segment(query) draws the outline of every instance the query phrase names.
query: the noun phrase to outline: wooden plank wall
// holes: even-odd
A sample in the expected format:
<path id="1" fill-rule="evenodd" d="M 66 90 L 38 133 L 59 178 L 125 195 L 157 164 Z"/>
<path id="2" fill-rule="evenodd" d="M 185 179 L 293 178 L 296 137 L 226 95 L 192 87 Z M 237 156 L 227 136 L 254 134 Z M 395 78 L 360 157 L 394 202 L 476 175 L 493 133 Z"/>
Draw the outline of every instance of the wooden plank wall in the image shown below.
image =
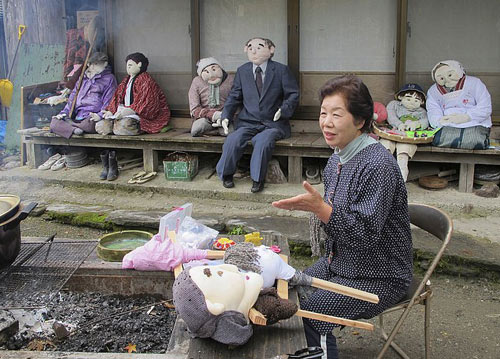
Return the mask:
<path id="1" fill-rule="evenodd" d="M 8 110 L 8 118 L 5 142 L 8 148 L 19 147 L 20 137 L 16 132 L 20 127 L 21 117 L 21 86 L 27 86 L 42 83 L 61 80 L 64 55 L 65 33 L 65 25 L 63 17 L 64 11 L 64 0 L 3 0 L 4 16 L 4 26 L 6 38 L 8 59 L 10 65 L 18 42 L 18 25 L 23 24 L 27 27 L 21 43 L 11 77 L 14 87 L 13 98 L 11 106 Z"/>
<path id="2" fill-rule="evenodd" d="M 5 30 L 9 67 L 12 60 L 18 40 L 18 25 L 23 24 L 27 26 L 26 31 L 22 39 L 22 45 L 31 44 L 64 45 L 65 41 L 64 0 L 3 0 Z"/>

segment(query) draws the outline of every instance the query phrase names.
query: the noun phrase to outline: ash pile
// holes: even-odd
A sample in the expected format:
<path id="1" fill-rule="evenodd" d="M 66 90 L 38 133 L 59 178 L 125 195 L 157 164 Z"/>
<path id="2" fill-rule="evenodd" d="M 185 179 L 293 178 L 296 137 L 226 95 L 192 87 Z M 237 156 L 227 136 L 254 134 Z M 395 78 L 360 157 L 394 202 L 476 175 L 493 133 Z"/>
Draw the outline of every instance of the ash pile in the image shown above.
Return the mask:
<path id="1" fill-rule="evenodd" d="M 20 308 L 0 311 L 0 349 L 77 352 L 114 352 L 165 353 L 176 318 L 175 311 L 169 301 L 162 300 L 153 296 L 128 297 L 90 293 L 62 292 L 52 298 L 51 302 L 44 308 Z"/>

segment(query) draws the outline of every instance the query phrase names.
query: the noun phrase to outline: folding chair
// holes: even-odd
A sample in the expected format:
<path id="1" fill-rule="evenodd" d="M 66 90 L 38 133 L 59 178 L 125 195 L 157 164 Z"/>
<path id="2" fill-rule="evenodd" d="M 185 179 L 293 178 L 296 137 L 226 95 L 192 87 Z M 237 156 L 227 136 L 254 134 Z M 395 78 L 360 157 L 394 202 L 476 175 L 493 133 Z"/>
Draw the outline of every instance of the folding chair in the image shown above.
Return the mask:
<path id="1" fill-rule="evenodd" d="M 421 204 L 409 204 L 409 211 L 411 223 L 431 234 L 443 241 L 442 245 L 431 264 L 427 270 L 422 280 L 414 277 L 407 294 L 400 302 L 385 311 L 379 315 L 380 327 L 383 336 L 386 341 L 382 349 L 376 359 L 382 358 L 390 346 L 403 358 L 409 359 L 409 357 L 393 340 L 410 311 L 415 304 L 421 304 L 425 306 L 424 318 L 425 356 L 426 359 L 430 359 L 430 299 L 432 295 L 432 289 L 429 279 L 441 258 L 450 240 L 453 228 L 453 224 L 451 218 L 444 212 L 434 207 Z M 389 335 L 383 330 L 383 315 L 398 310 L 404 310 Z"/>

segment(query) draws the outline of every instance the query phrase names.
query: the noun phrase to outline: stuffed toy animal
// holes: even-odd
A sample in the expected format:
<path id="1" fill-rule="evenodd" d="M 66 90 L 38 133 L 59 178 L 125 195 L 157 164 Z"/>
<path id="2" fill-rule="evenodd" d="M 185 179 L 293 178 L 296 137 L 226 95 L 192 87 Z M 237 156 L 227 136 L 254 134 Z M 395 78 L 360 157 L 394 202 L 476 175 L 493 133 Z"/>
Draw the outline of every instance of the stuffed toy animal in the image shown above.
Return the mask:
<path id="1" fill-rule="evenodd" d="M 425 130 L 429 124 L 427 117 L 427 113 L 424 107 L 426 97 L 422 89 L 418 84 L 408 83 L 401 88 L 395 95 L 395 100 L 391 101 L 387 106 L 387 122 L 395 129 L 399 131 L 414 131 L 418 129 Z M 412 158 L 417 150 L 417 145 L 408 143 L 404 143 L 382 138 L 379 142 L 392 153 L 396 152 L 398 164 L 404 180 L 406 181 L 409 173 L 408 166 L 408 160 Z"/>
<path id="2" fill-rule="evenodd" d="M 228 121 L 222 121 L 221 116 L 223 107 L 231 89 L 234 79 L 234 75 L 230 75 L 225 72 L 219 62 L 214 57 L 210 57 L 200 59 L 197 64 L 197 70 L 198 76 L 194 78 L 188 93 L 190 110 L 190 114 L 193 121 L 191 131 L 191 135 L 194 137 L 213 132 L 215 126 L 220 128 L 219 134 L 223 135 L 229 132 L 228 125 Z"/>
<path id="3" fill-rule="evenodd" d="M 486 149 L 489 145 L 489 135 L 492 124 L 491 117 L 492 108 L 491 103 L 491 97 L 484 83 L 478 78 L 467 75 L 462 64 L 454 60 L 448 60 L 437 63 L 431 71 L 431 75 L 435 84 L 431 86 L 427 93 L 427 101 L 426 105 L 429 117 L 429 121 L 432 127 L 442 129 L 434 136 L 433 145 L 443 147 L 470 149 Z"/>

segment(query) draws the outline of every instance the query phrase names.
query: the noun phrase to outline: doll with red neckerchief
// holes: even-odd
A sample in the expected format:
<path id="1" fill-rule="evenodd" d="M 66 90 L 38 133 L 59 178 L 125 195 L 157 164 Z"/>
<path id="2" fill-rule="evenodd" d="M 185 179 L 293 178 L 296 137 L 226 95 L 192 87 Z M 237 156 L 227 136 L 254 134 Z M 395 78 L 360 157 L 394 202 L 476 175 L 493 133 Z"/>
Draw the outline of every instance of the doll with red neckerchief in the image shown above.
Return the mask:
<path id="1" fill-rule="evenodd" d="M 390 102 L 387 106 L 387 112 L 388 116 L 387 121 L 393 128 L 402 131 L 414 131 L 418 129 L 425 130 L 429 124 L 426 111 L 424 107 L 426 98 L 425 94 L 419 85 L 414 83 L 408 83 L 401 88 L 395 95 L 396 99 Z M 396 152 L 398 165 L 404 180 L 406 181 L 409 173 L 408 166 L 408 160 L 412 158 L 417 150 L 417 145 L 413 144 L 394 141 L 386 139 L 380 139 L 380 143 L 392 153 Z"/>
<path id="2" fill-rule="evenodd" d="M 491 117 L 492 108 L 491 103 L 491 97 L 484 83 L 478 78 L 467 75 L 462 64 L 454 60 L 445 60 L 435 65 L 431 73 L 432 78 L 435 84 L 430 87 L 427 93 L 427 101 L 426 105 L 430 123 L 433 128 L 442 128 L 434 137 L 433 146 L 469 149 L 486 149 L 489 144 L 489 135 L 492 124 Z"/>

